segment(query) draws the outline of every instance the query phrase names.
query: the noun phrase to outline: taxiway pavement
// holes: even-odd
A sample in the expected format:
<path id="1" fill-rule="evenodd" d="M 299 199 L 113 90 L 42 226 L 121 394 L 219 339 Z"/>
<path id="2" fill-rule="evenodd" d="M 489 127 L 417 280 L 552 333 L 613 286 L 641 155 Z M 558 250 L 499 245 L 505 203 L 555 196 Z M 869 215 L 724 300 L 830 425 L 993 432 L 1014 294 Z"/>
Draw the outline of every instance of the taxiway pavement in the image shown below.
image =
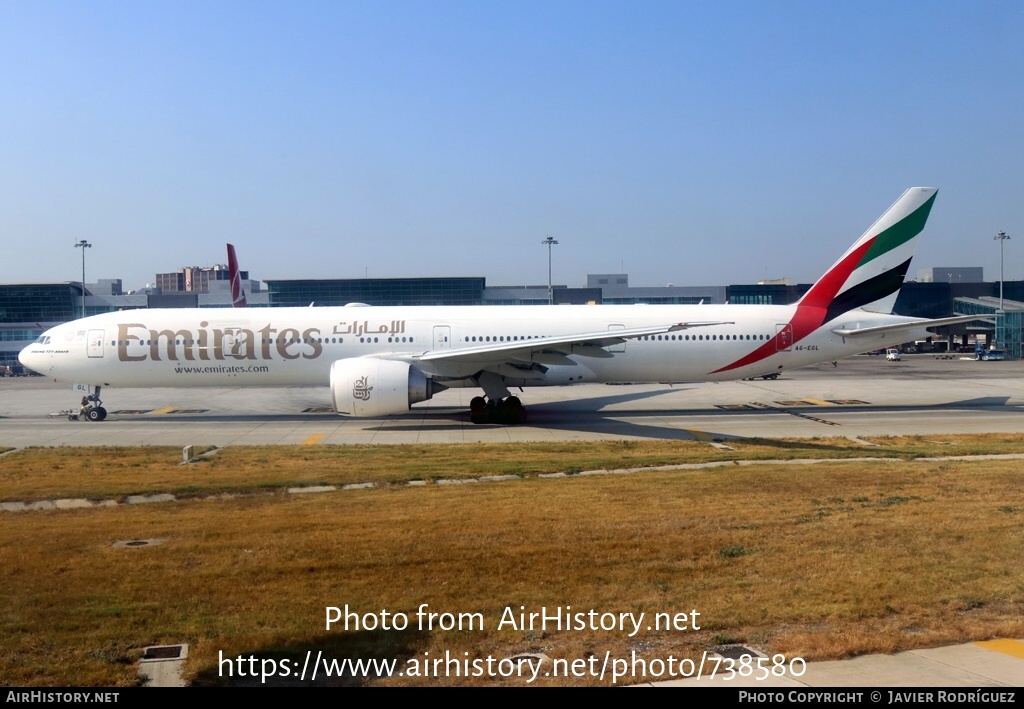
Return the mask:
<path id="1" fill-rule="evenodd" d="M 1024 432 L 1024 361 L 984 362 L 917 355 L 896 363 L 868 355 L 788 372 L 778 379 L 690 384 L 586 384 L 569 387 L 531 388 L 521 395 L 528 411 L 528 424 L 516 426 L 474 425 L 468 419 L 469 400 L 480 392 L 474 389 L 449 390 L 399 416 L 377 419 L 347 419 L 331 413 L 328 388 L 105 389 L 102 393 L 110 417 L 102 423 L 72 422 L 56 412 L 77 408 L 78 396 L 67 386 L 37 377 L 0 380 L 0 445 L 11 447 L 77 445 L 235 445 L 500 442 L 623 439 L 678 439 L 723 440 L 740 437 L 870 436 L 955 433 Z"/>

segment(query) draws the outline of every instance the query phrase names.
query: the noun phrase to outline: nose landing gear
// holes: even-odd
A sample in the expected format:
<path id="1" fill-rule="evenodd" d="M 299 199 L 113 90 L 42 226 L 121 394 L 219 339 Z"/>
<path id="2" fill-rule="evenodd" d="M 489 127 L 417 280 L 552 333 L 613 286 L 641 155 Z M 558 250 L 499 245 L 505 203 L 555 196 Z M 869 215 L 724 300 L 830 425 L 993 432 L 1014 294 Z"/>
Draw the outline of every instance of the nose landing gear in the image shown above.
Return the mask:
<path id="1" fill-rule="evenodd" d="M 105 420 L 107 416 L 107 410 L 102 406 L 102 402 L 100 398 L 100 386 L 96 386 L 94 392 L 82 398 L 80 408 L 77 414 L 68 414 L 69 420 L 79 420 L 84 417 L 87 421 L 98 422 Z"/>

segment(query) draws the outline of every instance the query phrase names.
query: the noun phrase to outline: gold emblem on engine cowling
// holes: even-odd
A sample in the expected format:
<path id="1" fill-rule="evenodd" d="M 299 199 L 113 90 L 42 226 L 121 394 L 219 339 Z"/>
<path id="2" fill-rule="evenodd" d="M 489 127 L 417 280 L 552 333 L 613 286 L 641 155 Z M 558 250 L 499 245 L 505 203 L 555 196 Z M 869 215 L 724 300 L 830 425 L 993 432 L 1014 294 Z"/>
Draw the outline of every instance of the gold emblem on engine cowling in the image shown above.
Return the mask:
<path id="1" fill-rule="evenodd" d="M 356 399 L 365 401 L 370 398 L 370 393 L 374 387 L 367 385 L 367 376 L 363 376 L 355 381 L 353 385 L 353 397 Z"/>

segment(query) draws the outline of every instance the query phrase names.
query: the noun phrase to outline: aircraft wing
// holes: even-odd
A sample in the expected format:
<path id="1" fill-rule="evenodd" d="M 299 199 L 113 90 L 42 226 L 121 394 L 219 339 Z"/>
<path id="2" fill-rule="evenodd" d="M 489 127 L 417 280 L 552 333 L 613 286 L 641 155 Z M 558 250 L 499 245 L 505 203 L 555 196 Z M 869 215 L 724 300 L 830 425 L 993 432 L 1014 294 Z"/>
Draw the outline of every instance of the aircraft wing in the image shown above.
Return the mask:
<path id="1" fill-rule="evenodd" d="M 614 357 L 613 353 L 603 348 L 613 345 L 621 344 L 628 340 L 650 335 L 656 335 L 693 328 L 735 323 L 731 321 L 695 321 L 648 327 L 613 330 L 500 342 L 449 350 L 434 350 L 415 357 L 413 361 L 456 361 L 488 364 L 515 361 L 529 362 L 538 360 L 537 355 L 547 355 L 553 360 L 563 359 L 569 354 L 605 358 Z"/>
<path id="2" fill-rule="evenodd" d="M 846 338 L 882 334 L 892 332 L 909 331 L 932 327 L 968 322 L 976 320 L 985 320 L 986 316 L 974 315 L 972 316 L 958 316 L 936 319 L 906 320 L 898 323 L 875 326 L 861 327 L 842 327 L 831 330 L 835 334 Z"/>

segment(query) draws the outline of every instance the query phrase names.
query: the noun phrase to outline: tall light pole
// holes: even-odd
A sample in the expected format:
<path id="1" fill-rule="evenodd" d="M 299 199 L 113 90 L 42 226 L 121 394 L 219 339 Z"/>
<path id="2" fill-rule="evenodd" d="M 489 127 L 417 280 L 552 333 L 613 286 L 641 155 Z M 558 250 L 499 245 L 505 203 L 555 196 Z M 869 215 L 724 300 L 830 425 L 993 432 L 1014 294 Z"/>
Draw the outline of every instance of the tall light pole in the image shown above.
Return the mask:
<path id="1" fill-rule="evenodd" d="M 1011 237 L 1004 232 L 1001 231 L 994 236 L 994 240 L 998 240 L 1000 244 L 1000 282 L 999 305 L 999 313 L 1003 313 L 1003 248 L 1004 242 Z"/>
<path id="2" fill-rule="evenodd" d="M 81 299 L 82 317 L 86 317 L 85 294 L 85 249 L 90 248 L 93 246 L 84 239 L 82 239 L 74 245 L 77 248 L 82 248 L 82 277 L 81 286 L 82 292 Z"/>
<path id="3" fill-rule="evenodd" d="M 548 285 L 549 305 L 553 305 L 552 267 L 551 269 L 552 257 L 551 247 L 559 243 L 558 241 L 547 235 L 547 238 L 543 241 L 541 243 L 548 246 L 549 254 L 549 274 Z"/>

